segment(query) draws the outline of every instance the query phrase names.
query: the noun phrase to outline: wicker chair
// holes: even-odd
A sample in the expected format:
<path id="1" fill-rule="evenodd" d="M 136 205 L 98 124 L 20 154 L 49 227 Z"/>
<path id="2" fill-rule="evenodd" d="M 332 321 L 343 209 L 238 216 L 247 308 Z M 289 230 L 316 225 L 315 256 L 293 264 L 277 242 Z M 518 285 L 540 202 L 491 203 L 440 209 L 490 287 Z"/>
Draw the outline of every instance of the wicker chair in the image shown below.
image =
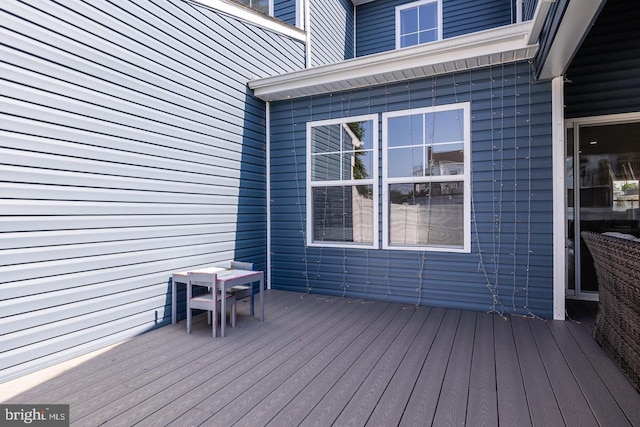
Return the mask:
<path id="1" fill-rule="evenodd" d="M 600 295 L 594 333 L 594 338 L 628 377 L 636 388 L 640 391 L 640 242 L 591 232 L 582 232 L 581 234 L 594 260 Z"/>

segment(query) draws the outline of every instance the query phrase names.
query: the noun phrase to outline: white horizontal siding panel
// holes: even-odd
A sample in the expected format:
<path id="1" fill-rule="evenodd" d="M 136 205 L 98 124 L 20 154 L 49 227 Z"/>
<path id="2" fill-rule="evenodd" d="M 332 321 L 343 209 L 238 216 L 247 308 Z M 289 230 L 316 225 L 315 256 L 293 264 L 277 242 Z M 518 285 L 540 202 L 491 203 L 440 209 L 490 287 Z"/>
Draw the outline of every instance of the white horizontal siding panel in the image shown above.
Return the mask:
<path id="1" fill-rule="evenodd" d="M 75 244 L 29 248 L 9 249 L 0 251 L 0 266 L 12 266 L 13 264 L 25 266 L 32 263 L 49 262 L 49 260 L 59 260 L 105 256 L 113 254 L 133 254 L 140 252 L 155 250 L 170 249 L 189 246 L 207 246 L 223 244 L 234 241 L 237 237 L 236 231 L 229 233 L 209 233 L 198 235 L 141 239 L 133 240 Z M 249 239 L 262 237 L 263 231 L 246 232 L 243 238 Z M 34 267 L 29 267 L 32 271 Z"/>
<path id="2" fill-rule="evenodd" d="M 26 330 L 19 330 L 0 336 L 0 354 L 11 347 L 11 342 L 15 340 L 21 342 L 25 346 L 31 345 L 68 334 L 80 329 L 89 328 L 115 321 L 121 318 L 137 315 L 141 313 L 153 311 L 157 312 L 159 320 L 170 313 L 170 308 L 166 310 L 167 301 L 165 289 L 163 294 L 147 295 L 142 299 L 138 300 L 133 299 L 125 302 L 105 300 L 101 301 L 103 307 L 111 307 L 106 309 L 101 309 L 90 313 L 56 321 L 49 319 L 42 319 L 43 323 Z M 0 370 L 5 362 L 5 358 L 1 357 Z M 120 303 L 113 306 L 113 302 Z"/>
<path id="3" fill-rule="evenodd" d="M 151 329 L 158 320 L 155 313 L 147 311 L 133 316 L 129 316 L 88 328 L 80 329 L 66 335 L 49 339 L 27 346 L 20 347 L 12 349 L 3 353 L 2 358 L 2 364 L 1 368 L 5 369 L 10 368 L 19 363 L 23 364 L 41 357 L 54 354 L 63 351 L 71 346 L 95 340 L 99 338 L 106 338 L 113 334 L 127 330 L 129 332 L 124 336 L 132 336 L 143 331 Z"/>
<path id="4" fill-rule="evenodd" d="M 121 111 L 130 111 L 135 110 L 139 114 L 151 120 L 163 121 L 167 123 L 174 122 L 178 125 L 182 119 L 197 124 L 203 124 L 209 129 L 213 120 L 220 129 L 243 125 L 245 118 L 241 117 L 242 112 L 238 110 L 234 112 L 231 106 L 215 100 L 210 100 L 206 105 L 187 98 L 181 98 L 182 105 L 171 104 L 166 101 L 155 98 L 95 79 L 84 84 L 92 86 L 80 86 L 73 75 L 67 76 L 64 81 L 59 74 L 44 74 L 46 64 L 43 60 L 42 69 L 39 64 L 36 72 L 6 63 L 0 65 L 0 79 L 7 80 L 3 91 L 7 96 L 23 95 L 23 86 L 28 84 L 32 88 L 44 91 L 55 91 L 55 94 L 87 103 Z M 12 62 L 17 55 L 12 51 L 4 52 L 0 48 L 0 54 L 5 54 L 7 59 Z M 255 121 L 260 121 L 256 116 Z"/>
<path id="5" fill-rule="evenodd" d="M 222 214 L 237 214 L 238 210 L 237 206 L 227 205 L 218 206 L 202 204 L 185 206 L 178 204 L 149 204 L 106 202 L 67 201 L 63 203 L 58 201 L 6 200 L 2 202 L 3 214 L 8 215 L 24 216 L 44 214 L 51 215 L 117 215 L 182 214 L 186 215 L 197 214 L 207 214 L 211 215 Z M 259 209 L 252 210 L 253 213 L 258 213 Z"/>
<path id="6" fill-rule="evenodd" d="M 46 234 L 59 230 L 95 230 L 130 227 L 174 226 L 228 224 L 237 227 L 235 223 L 238 215 L 232 214 L 219 214 L 213 215 L 192 214 L 188 215 L 115 215 L 85 216 L 81 215 L 67 216 L 34 216 L 6 217 L 0 216 L 0 232 L 6 233 L 13 232 L 42 231 Z M 259 222 L 260 217 L 254 219 Z"/>
<path id="7" fill-rule="evenodd" d="M 201 193 L 177 193 L 154 191 L 145 191 L 80 187 L 68 187 L 48 185 L 7 183 L 0 182 L 0 198 L 13 199 L 45 200 L 56 201 L 89 201 L 134 203 L 167 204 L 200 205 L 204 204 L 213 205 L 230 205 L 237 206 L 239 197 L 231 195 L 230 196 Z M 257 203 L 261 205 L 260 199 L 256 197 Z"/>
<path id="8" fill-rule="evenodd" d="M 11 98 L 0 98 L 0 102 L 6 103 L 5 113 L 27 117 L 26 107 L 33 118 L 46 122 L 60 123 L 69 126 L 73 125 L 90 131 L 123 136 L 131 128 L 144 130 L 148 133 L 150 138 L 157 134 L 165 135 L 202 144 L 211 144 L 211 138 L 221 139 L 239 144 L 242 142 L 241 123 L 234 126 L 221 121 L 214 121 L 215 125 L 207 125 L 191 121 L 186 121 L 178 117 L 162 115 L 155 110 L 135 105 L 135 110 L 119 111 L 103 106 L 80 101 L 62 96 L 34 89 L 26 90 L 21 86 L 5 82 L 0 85 L 0 90 Z M 13 90 L 19 91 L 20 97 L 14 97 Z M 34 114 L 36 109 L 42 112 L 38 115 Z M 100 94 L 95 96 L 100 99 Z"/>
<path id="9" fill-rule="evenodd" d="M 79 288 L 69 289 L 43 294 L 32 295 L 3 302 L 3 318 L 0 318 L 0 336 L 63 320 L 84 315 L 102 310 L 106 307 L 114 307 L 157 296 L 164 297 L 165 302 L 155 306 L 160 306 L 167 302 L 167 293 L 168 281 L 149 286 L 149 276 L 142 276 L 121 281 L 126 282 L 127 287 L 122 286 L 114 291 L 109 284 L 98 284 Z M 23 303 L 34 307 L 30 312 L 24 312 L 20 307 Z"/>
<path id="10" fill-rule="evenodd" d="M 4 166 L 3 170 L 11 177 L 11 182 L 26 184 L 43 184 L 59 186 L 72 186 L 98 188 L 114 190 L 142 191 L 147 192 L 158 191 L 158 180 L 127 177 L 123 176 L 101 175 L 84 172 L 60 171 L 45 169 L 37 169 L 21 166 Z M 181 182 L 162 179 L 162 192 L 166 194 L 195 194 L 209 196 L 238 196 L 240 191 L 237 180 L 229 179 L 228 186 L 223 185 L 222 181 L 219 185 L 210 185 L 200 182 L 193 182 L 200 176 L 192 176 L 193 181 Z M 243 189 L 243 194 L 259 198 L 264 194 L 263 187 L 259 189 Z"/>
<path id="11" fill-rule="evenodd" d="M 235 246 L 233 240 L 210 244 L 188 245 L 177 248 L 173 247 L 120 253 L 76 258 L 14 265 L 0 267 L 0 274 L 5 282 L 16 282 L 36 277 L 40 278 L 57 276 L 77 272 L 113 268 L 125 265 L 137 265 L 148 262 L 174 258 L 178 252 L 181 256 L 186 257 L 208 253 L 223 252 L 232 252 Z M 20 286 L 25 295 L 33 293 L 39 293 L 40 289 L 31 289 L 27 286 L 15 283 Z M 3 286 L 3 291 L 0 298 L 4 299 L 11 288 L 11 283 Z"/>
<path id="12" fill-rule="evenodd" d="M 103 242 L 128 241 L 133 235 L 138 239 L 149 239 L 223 233 L 233 233 L 237 230 L 235 224 L 229 223 L 204 223 L 206 224 L 185 225 L 147 226 L 98 229 L 94 228 L 80 230 L 34 231 L 33 227 L 21 232 L 4 232 L 0 240 L 0 250 L 22 248 L 45 247 L 49 245 L 65 245 L 95 243 Z M 254 227 L 255 231 L 265 232 L 260 223 L 256 223 Z"/>
<path id="13" fill-rule="evenodd" d="M 105 138 L 105 145 L 98 147 L 48 139 L 41 137 L 0 131 L 0 138 L 2 138 L 1 156 L 4 164 L 37 167 L 39 162 L 46 162 L 44 167 L 73 171 L 98 173 L 108 175 L 171 180 L 190 182 L 190 173 L 212 174 L 211 166 L 220 167 L 230 177 L 237 178 L 240 172 L 230 172 L 243 168 L 241 161 L 242 154 L 238 154 L 236 159 L 222 158 L 215 155 L 222 151 L 231 152 L 231 150 L 220 149 L 212 150 L 212 154 L 193 152 L 141 144 L 138 148 L 141 152 L 122 151 L 119 140 L 115 138 L 111 139 L 112 148 L 107 146 L 109 139 Z M 0 114 L 3 124 L 18 131 L 35 132 L 42 128 L 43 133 L 52 130 L 49 125 L 27 120 L 17 120 L 11 116 L 6 119 Z M 76 134 L 73 130 L 59 126 L 61 136 Z M 101 137 L 87 132 L 85 138 L 90 138 L 88 142 L 93 143 Z M 78 139 L 85 135 L 79 134 Z M 169 154 L 173 157 L 164 157 Z M 32 161 L 27 160 L 33 157 Z"/>
<path id="14" fill-rule="evenodd" d="M 6 19 L 9 29 L 19 29 L 35 40 L 44 40 L 48 45 L 65 46 L 65 50 L 73 55 L 99 64 L 104 62 L 106 57 L 117 63 L 117 70 L 135 77 L 146 76 L 145 81 L 160 79 L 173 81 L 177 84 L 184 84 L 188 87 L 202 85 L 216 87 L 216 82 L 202 70 L 208 67 L 176 52 L 171 46 L 171 42 L 161 48 L 166 52 L 164 56 L 158 52 L 148 48 L 147 44 L 156 42 L 150 37 L 145 37 L 145 44 L 133 42 L 137 37 L 141 37 L 133 27 L 129 27 L 128 37 L 113 31 L 108 27 L 89 21 L 84 29 L 70 24 L 58 18 L 17 2 L 8 2 L 6 12 L 29 16 L 29 22 L 13 19 Z M 245 75 L 238 78 L 220 82 L 228 85 L 238 91 L 242 90 L 238 80 L 248 80 Z M 173 59 L 178 56 L 190 66 Z M 74 14 L 73 19 L 82 20 L 80 16 Z M 159 73 L 154 69 L 163 69 L 163 74 Z M 221 75 L 211 68 L 212 74 Z M 74 7 L 82 7 L 82 3 L 77 3 Z M 64 14 L 63 10 L 58 9 L 57 13 Z M 101 36 L 96 36 L 92 31 L 98 32 Z M 119 43 L 111 42 L 114 37 Z M 109 20 L 108 14 L 102 19 Z M 170 49 L 171 55 L 166 54 Z M 51 7 L 56 8 L 54 3 Z"/>
<path id="15" fill-rule="evenodd" d="M 126 264 L 96 270 L 84 271 L 79 271 L 48 277 L 33 277 L 17 282 L 7 282 L 2 284 L 2 300 L 10 300 L 16 298 L 25 298 L 29 296 L 67 290 L 82 292 L 86 291 L 93 295 L 94 290 L 89 288 L 95 284 L 106 285 L 110 288 L 105 290 L 105 294 L 128 291 L 132 288 L 131 278 L 146 278 L 144 285 L 151 286 L 168 281 L 173 271 L 186 271 L 232 259 L 234 251 L 222 250 L 217 252 L 198 253 L 197 251 L 192 251 L 186 256 L 182 256 L 182 252 L 175 251 L 172 258 L 158 259 L 148 262 L 136 264 Z"/>

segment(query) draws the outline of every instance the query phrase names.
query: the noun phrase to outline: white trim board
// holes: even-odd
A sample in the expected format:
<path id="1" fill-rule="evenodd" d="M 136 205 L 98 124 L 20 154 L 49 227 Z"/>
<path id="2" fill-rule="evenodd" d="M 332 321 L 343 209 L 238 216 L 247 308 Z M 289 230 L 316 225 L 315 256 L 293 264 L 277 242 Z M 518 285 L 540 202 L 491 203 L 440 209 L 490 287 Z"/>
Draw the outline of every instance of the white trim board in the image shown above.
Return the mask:
<path id="1" fill-rule="evenodd" d="M 259 98 L 268 101 L 287 99 L 413 79 L 530 59 L 534 57 L 538 50 L 538 44 L 527 44 L 532 22 L 519 23 L 430 43 L 370 55 L 336 63 L 250 81 L 249 86 Z"/>

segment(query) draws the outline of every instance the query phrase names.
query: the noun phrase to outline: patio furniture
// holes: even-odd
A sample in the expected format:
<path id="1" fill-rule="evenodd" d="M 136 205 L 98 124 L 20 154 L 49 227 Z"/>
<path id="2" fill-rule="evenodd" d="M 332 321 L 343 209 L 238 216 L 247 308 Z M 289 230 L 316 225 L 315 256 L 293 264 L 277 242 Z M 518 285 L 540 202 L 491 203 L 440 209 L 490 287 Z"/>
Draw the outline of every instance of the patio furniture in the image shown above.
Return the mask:
<path id="1" fill-rule="evenodd" d="M 581 234 L 594 260 L 599 289 L 599 297 L 598 310 L 594 332 L 594 338 L 628 377 L 636 388 L 640 391 L 640 241 L 591 232 L 582 232 Z"/>
<path id="2" fill-rule="evenodd" d="M 195 272 L 206 273 L 216 273 L 216 278 L 217 286 L 220 291 L 226 293 L 228 289 L 234 288 L 243 285 L 249 285 L 259 281 L 260 313 L 260 320 L 264 322 L 264 275 L 262 271 L 252 271 L 237 269 L 229 269 L 225 267 L 215 266 L 200 268 Z M 175 272 L 172 275 L 172 283 L 171 302 L 172 306 L 171 313 L 172 324 L 177 324 L 177 287 L 178 283 L 187 284 L 187 271 Z M 223 334 L 226 326 L 226 318 L 222 318 L 221 330 Z M 251 315 L 254 316 L 253 297 L 251 298 Z M 221 303 L 221 309 L 224 309 L 226 300 L 222 298 Z"/>
<path id="3" fill-rule="evenodd" d="M 216 338 L 218 323 L 218 311 L 222 318 L 222 324 L 224 324 L 226 319 L 225 300 L 231 302 L 231 322 L 233 327 L 235 327 L 236 321 L 236 302 L 235 295 L 231 294 L 222 293 L 218 291 L 216 273 L 188 272 L 187 275 L 187 332 L 191 334 L 192 314 L 192 310 L 197 309 L 211 311 L 212 335 Z M 206 293 L 194 296 L 194 286 L 207 287 L 208 291 Z M 225 336 L 224 328 L 221 328 L 221 337 Z"/>
<path id="4" fill-rule="evenodd" d="M 249 283 L 247 284 L 237 285 L 232 287 L 227 290 L 227 292 L 232 292 L 236 297 L 236 299 L 241 299 L 250 296 L 250 315 L 253 316 L 254 314 L 254 290 L 253 283 Z M 230 268 L 233 270 L 241 270 L 254 271 L 254 265 L 253 263 L 237 261 L 231 261 Z"/>

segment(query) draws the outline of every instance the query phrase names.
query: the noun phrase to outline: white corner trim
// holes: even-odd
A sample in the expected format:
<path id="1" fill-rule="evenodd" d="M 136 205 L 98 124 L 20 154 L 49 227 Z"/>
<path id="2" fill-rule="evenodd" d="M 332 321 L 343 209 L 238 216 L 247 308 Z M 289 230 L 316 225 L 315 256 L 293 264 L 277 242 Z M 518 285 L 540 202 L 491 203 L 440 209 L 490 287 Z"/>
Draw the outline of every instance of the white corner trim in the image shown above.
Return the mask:
<path id="1" fill-rule="evenodd" d="M 271 17 L 240 4 L 229 0 L 186 0 L 193 5 L 207 7 L 261 27 L 270 30 L 277 32 L 281 34 L 303 42 L 306 41 L 306 33 L 302 30 L 277 19 Z"/>
<path id="2" fill-rule="evenodd" d="M 426 44 L 374 54 L 336 63 L 250 81 L 249 86 L 259 98 L 270 101 L 305 96 L 311 93 L 322 93 L 337 89 L 327 86 L 339 82 L 343 89 L 364 86 L 357 79 L 369 78 L 381 84 L 397 80 L 387 76 L 410 71 L 414 78 L 428 75 L 425 70 L 429 68 L 442 69 L 441 74 L 492 64 L 486 62 L 503 55 L 514 60 L 528 59 L 534 56 L 537 51 L 537 45 L 527 45 L 531 25 L 531 21 L 520 24 L 515 24 Z"/>
<path id="3" fill-rule="evenodd" d="M 553 190 L 553 297 L 553 318 L 557 320 L 565 320 L 566 259 L 566 239 L 565 174 L 565 145 L 564 106 L 564 78 L 560 76 L 552 79 L 552 166 L 553 180 L 552 184 Z"/>

